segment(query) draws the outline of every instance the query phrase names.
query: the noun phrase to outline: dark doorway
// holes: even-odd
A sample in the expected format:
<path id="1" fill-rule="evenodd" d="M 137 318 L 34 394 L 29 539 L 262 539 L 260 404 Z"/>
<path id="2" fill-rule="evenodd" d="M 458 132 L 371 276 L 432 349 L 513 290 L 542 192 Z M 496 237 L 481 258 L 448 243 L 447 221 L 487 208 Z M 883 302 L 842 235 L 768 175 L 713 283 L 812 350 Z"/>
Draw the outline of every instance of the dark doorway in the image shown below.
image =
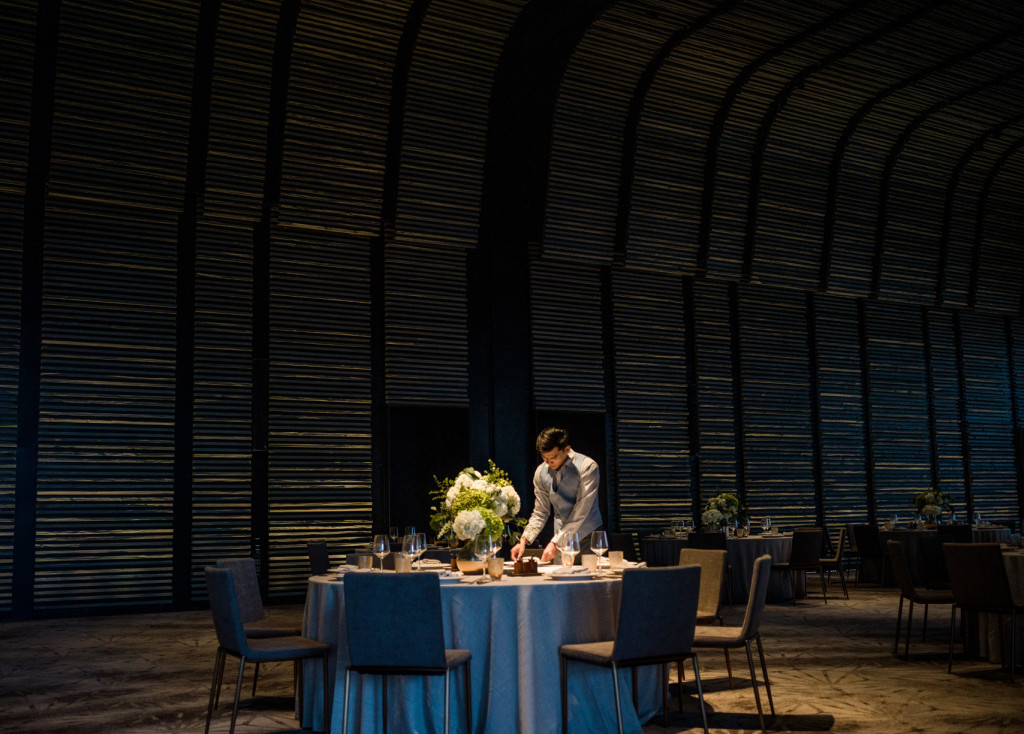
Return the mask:
<path id="1" fill-rule="evenodd" d="M 390 406 L 388 416 L 388 524 L 399 528 L 400 533 L 405 526 L 415 525 L 418 531 L 429 533 L 430 492 L 434 487 L 434 477 L 453 477 L 469 464 L 469 447 L 468 411 L 464 408 Z"/>

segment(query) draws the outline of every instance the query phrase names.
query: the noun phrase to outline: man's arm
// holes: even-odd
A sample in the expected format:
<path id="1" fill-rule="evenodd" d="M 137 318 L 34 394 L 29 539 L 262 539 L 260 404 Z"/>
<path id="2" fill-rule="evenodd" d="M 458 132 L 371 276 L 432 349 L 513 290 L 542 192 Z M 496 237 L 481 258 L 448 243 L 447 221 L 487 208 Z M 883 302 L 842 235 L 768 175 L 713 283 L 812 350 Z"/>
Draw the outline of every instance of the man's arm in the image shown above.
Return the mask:
<path id="1" fill-rule="evenodd" d="M 535 502 L 533 511 L 529 520 L 522 533 L 520 540 L 510 551 L 510 556 L 513 561 L 517 560 L 523 555 L 527 544 L 533 542 L 542 530 L 550 514 L 551 506 L 550 499 L 547 491 L 540 486 L 539 479 L 539 467 L 534 476 L 534 486 Z M 553 555 L 545 559 L 542 555 L 542 560 L 550 560 Z M 547 556 L 547 548 L 543 554 Z"/>

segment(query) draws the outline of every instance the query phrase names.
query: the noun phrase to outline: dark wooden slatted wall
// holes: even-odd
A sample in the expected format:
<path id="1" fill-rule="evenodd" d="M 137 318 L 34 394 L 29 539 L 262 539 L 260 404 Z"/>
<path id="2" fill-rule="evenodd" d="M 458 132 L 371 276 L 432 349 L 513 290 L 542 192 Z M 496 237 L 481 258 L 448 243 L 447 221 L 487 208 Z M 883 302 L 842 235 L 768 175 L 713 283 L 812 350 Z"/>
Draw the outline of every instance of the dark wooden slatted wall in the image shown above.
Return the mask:
<path id="1" fill-rule="evenodd" d="M 270 594 L 284 597 L 303 593 L 308 565 L 305 543 L 310 536 L 325 539 L 335 554 L 365 543 L 371 534 L 370 455 L 370 241 L 379 232 L 385 142 L 390 100 L 389 81 L 405 9 L 397 6 L 339 6 L 328 2 L 302 3 L 292 55 L 282 177 L 280 223 L 271 234 L 270 411 L 270 487 L 269 502 Z M 330 79 L 331 94 L 324 94 L 324 79 Z"/>
<path id="2" fill-rule="evenodd" d="M 856 302 L 851 299 L 832 296 L 815 296 L 813 310 L 815 341 L 820 419 L 821 470 L 824 500 L 823 515 L 827 525 L 837 526 L 850 522 L 860 522 L 867 519 L 866 464 L 863 419 L 864 387 L 861 377 Z"/>
<path id="3" fill-rule="evenodd" d="M 928 342 L 929 388 L 933 425 L 932 434 L 936 487 L 954 497 L 958 506 L 963 507 L 965 499 L 963 448 L 959 412 L 961 404 L 960 385 L 960 368 L 957 355 L 958 347 L 954 325 L 955 313 L 949 310 L 932 308 L 925 311 L 923 328 Z"/>
<path id="4" fill-rule="evenodd" d="M 964 403 L 970 452 L 970 477 L 974 511 L 982 513 L 984 519 L 1010 519 L 1005 510 L 1015 505 L 1017 496 L 1014 445 L 1014 421 L 1010 380 L 1008 348 L 1004 326 L 997 318 L 964 313 L 960 318 L 964 374 Z M 958 500 L 957 509 L 964 509 L 964 504 Z"/>
<path id="5" fill-rule="evenodd" d="M 1024 229 L 1024 210 L 1021 193 L 1024 189 L 1024 151 L 1020 147 L 1022 138 L 1018 137 L 997 160 L 982 188 L 982 200 L 983 209 L 980 213 L 986 223 L 976 235 L 975 247 L 979 248 L 976 306 L 985 309 L 1007 309 L 1016 312 L 1021 301 L 1022 284 L 1024 280 L 1024 264 L 1020 255 L 1022 236 Z"/>
<path id="6" fill-rule="evenodd" d="M 737 474 L 737 427 L 735 411 L 735 383 L 732 341 L 731 293 L 727 283 L 699 282 L 694 286 L 695 335 L 698 375 L 697 379 L 700 440 L 701 504 L 711 497 L 724 492 L 736 493 L 740 491 Z"/>
<path id="7" fill-rule="evenodd" d="M 605 411 L 601 287 L 600 270 L 594 267 L 583 267 L 541 259 L 534 263 L 531 274 L 533 384 L 535 406 L 539 409 L 590 412 Z"/>
<path id="8" fill-rule="evenodd" d="M 172 506 L 177 209 L 183 198 L 183 177 L 187 148 L 196 8 L 156 1 L 142 6 L 87 7 L 62 2 L 50 190 L 47 211 L 36 560 L 35 606 L 40 609 L 88 605 L 158 605 L 170 602 Z"/>
<path id="9" fill-rule="evenodd" d="M 691 517 L 689 438 L 688 434 L 683 291 L 678 278 L 671 275 L 623 271 L 614 276 L 616 407 L 615 423 L 618 441 L 619 495 L 619 522 L 631 531 L 643 534 L 660 530 L 669 518 L 687 518 Z"/>
<path id="10" fill-rule="evenodd" d="M 925 365 L 920 312 L 899 304 L 871 302 L 866 309 L 867 352 L 871 384 L 870 401 L 871 435 L 876 506 L 880 517 L 885 518 L 896 512 L 910 512 L 915 495 L 932 487 Z"/>
<path id="11" fill-rule="evenodd" d="M 22 240 L 25 199 L 23 194 L 27 172 L 35 31 L 35 3 L 17 2 L 9 4 L 0 33 L 0 65 L 4 70 L 3 103 L 0 107 L 0 217 L 0 614 L 7 614 L 11 609 L 17 429 L 17 410 L 18 395 Z"/>
<path id="12" fill-rule="evenodd" d="M 222 4 L 218 25 L 212 80 L 208 159 L 203 204 L 196 227 L 194 395 L 191 587 L 194 598 L 206 597 L 204 567 L 220 558 L 250 555 L 251 516 L 252 332 L 253 227 L 259 220 L 264 181 L 267 126 L 273 46 L 280 4 L 266 1 L 261 4 Z"/>
<path id="13" fill-rule="evenodd" d="M 739 318 L 743 407 L 745 500 L 754 518 L 770 514 L 775 526 L 815 525 L 815 500 L 811 427 L 811 411 L 808 372 L 810 368 L 806 328 L 805 295 L 799 291 L 746 286 L 739 290 Z"/>

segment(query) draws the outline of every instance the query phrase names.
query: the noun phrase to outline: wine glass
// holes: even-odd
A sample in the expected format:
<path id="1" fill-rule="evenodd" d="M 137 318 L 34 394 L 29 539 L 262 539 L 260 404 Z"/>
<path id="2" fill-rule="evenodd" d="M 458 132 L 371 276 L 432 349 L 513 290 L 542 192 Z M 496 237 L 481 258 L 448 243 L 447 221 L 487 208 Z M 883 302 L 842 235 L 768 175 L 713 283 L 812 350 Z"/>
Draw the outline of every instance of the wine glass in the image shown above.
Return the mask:
<path id="1" fill-rule="evenodd" d="M 391 526 L 389 529 L 389 538 L 391 543 L 396 543 L 399 541 L 398 526 Z"/>
<path id="2" fill-rule="evenodd" d="M 493 540 L 491 535 L 485 532 L 481 532 L 474 540 L 473 545 L 473 555 L 483 566 L 483 575 L 479 582 L 484 584 L 487 580 L 486 565 L 487 559 L 491 554 L 491 550 L 493 546 Z"/>
<path id="3" fill-rule="evenodd" d="M 416 530 L 415 526 L 406 526 L 405 529 L 404 536 L 414 535 L 416 534 Z"/>
<path id="4" fill-rule="evenodd" d="M 379 534 L 374 536 L 372 544 L 372 552 L 380 559 L 381 565 L 381 571 L 383 571 L 383 560 L 390 552 L 390 545 L 388 536 L 381 534 Z"/>
<path id="5" fill-rule="evenodd" d="M 580 547 L 577 533 L 565 533 L 561 539 L 559 546 L 562 553 L 562 565 L 569 568 L 573 565 L 575 556 L 579 553 Z"/>
<path id="6" fill-rule="evenodd" d="M 982 517 L 980 512 L 975 512 L 974 515 L 975 526 L 980 527 L 982 523 L 981 517 L 982 519 Z"/>
<path id="7" fill-rule="evenodd" d="M 764 517 L 761 523 L 762 529 L 762 533 L 771 533 L 771 525 L 772 525 L 770 517 Z"/>
<path id="8" fill-rule="evenodd" d="M 415 555 L 414 560 L 418 561 L 425 551 L 427 547 L 426 536 L 425 532 L 415 533 Z"/>
<path id="9" fill-rule="evenodd" d="M 416 538 L 415 534 L 405 534 L 402 539 L 401 554 L 409 559 L 410 567 L 416 556 Z"/>
<path id="10" fill-rule="evenodd" d="M 606 531 L 600 530 L 596 530 L 591 535 L 591 551 L 598 556 L 598 566 L 600 567 L 603 555 L 605 554 L 608 549 L 608 540 Z"/>

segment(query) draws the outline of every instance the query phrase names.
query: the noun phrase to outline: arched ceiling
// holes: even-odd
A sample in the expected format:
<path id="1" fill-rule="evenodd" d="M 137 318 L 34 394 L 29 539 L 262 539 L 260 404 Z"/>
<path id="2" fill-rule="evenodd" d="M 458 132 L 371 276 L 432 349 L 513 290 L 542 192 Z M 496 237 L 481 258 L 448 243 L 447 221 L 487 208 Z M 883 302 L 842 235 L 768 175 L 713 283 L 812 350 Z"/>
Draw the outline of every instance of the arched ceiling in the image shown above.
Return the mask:
<path id="1" fill-rule="evenodd" d="M 541 85 L 554 99 L 534 98 L 537 107 L 553 104 L 550 120 L 539 114 L 518 123 L 548 125 L 547 135 L 522 135 L 506 144 L 519 155 L 535 159 L 545 144 L 544 193 L 542 239 L 544 258 L 619 264 L 804 289 L 960 307 L 978 305 L 1017 310 L 1021 293 L 1020 237 L 1021 115 L 1024 108 L 1024 23 L 1017 4 L 1003 0 L 858 0 L 847 2 L 745 0 L 738 2 L 641 2 L 591 3 L 579 38 L 565 34 L 572 47 L 564 67 L 548 67 L 557 82 Z M 504 72 L 529 65 L 511 55 L 502 57 Z M 555 12 L 550 3 L 534 2 L 521 12 Z M 521 25 L 512 28 L 510 40 L 528 49 Z M 532 191 L 537 179 L 521 186 Z"/>

